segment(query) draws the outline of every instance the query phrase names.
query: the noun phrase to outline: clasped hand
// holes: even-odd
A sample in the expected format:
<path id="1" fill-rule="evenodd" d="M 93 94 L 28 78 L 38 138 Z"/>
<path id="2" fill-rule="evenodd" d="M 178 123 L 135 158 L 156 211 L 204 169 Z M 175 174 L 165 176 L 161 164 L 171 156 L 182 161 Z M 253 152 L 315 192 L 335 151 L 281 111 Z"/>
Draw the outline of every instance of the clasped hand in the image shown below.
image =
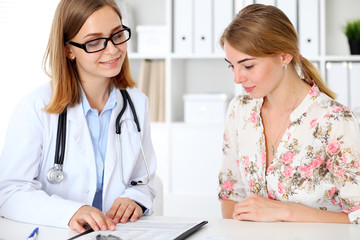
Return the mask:
<path id="1" fill-rule="evenodd" d="M 284 208 L 286 207 L 286 203 L 266 198 L 257 194 L 251 194 L 244 199 L 240 202 L 236 203 L 234 206 L 233 214 L 233 218 L 237 220 L 254 221 L 268 222 L 277 221 L 282 221 L 282 217 Z"/>
<path id="2" fill-rule="evenodd" d="M 84 224 L 89 224 L 91 228 L 95 231 L 102 230 L 115 230 L 116 226 L 119 222 L 126 223 L 130 219 L 131 223 L 135 221 L 143 214 L 141 207 L 135 202 L 128 198 L 117 198 L 108 212 L 105 214 L 98 209 L 94 207 L 86 205 L 79 208 L 75 213 L 69 222 L 69 227 L 81 233 L 85 231 Z"/>

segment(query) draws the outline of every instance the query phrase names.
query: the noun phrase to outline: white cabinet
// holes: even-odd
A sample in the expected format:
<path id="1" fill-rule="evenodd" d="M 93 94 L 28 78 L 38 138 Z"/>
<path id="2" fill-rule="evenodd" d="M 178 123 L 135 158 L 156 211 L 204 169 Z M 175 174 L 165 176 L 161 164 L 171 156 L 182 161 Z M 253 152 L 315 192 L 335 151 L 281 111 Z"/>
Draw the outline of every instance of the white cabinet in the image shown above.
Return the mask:
<path id="1" fill-rule="evenodd" d="M 217 175 L 221 162 L 222 124 L 190 124 L 184 123 L 184 106 L 183 95 L 188 94 L 212 92 L 227 94 L 229 98 L 233 97 L 235 92 L 239 92 L 233 81 L 232 73 L 225 62 L 223 52 L 209 53 L 194 53 L 193 49 L 186 51 L 179 50 L 174 47 L 175 43 L 182 39 L 176 39 L 174 29 L 179 23 L 175 21 L 183 21 L 184 25 L 188 25 L 188 19 L 194 19 L 194 15 L 200 14 L 189 9 L 178 19 L 174 19 L 175 0 L 123 0 L 132 16 L 127 19 L 133 19 L 131 26 L 134 33 L 133 50 L 129 55 L 133 77 L 137 80 L 139 76 L 140 64 L 143 59 L 161 59 L 165 61 L 166 90 L 165 99 L 166 120 L 162 123 L 152 123 L 152 135 L 158 158 L 158 175 L 164 180 L 164 215 L 221 217 L 220 205 L 217 200 Z M 318 22 L 319 22 L 316 40 L 319 44 L 317 54 L 302 54 L 307 58 L 315 63 L 324 78 L 327 76 L 326 66 L 327 62 L 346 62 L 346 66 L 351 66 L 353 62 L 357 68 L 360 61 L 360 55 L 351 57 L 346 37 L 342 31 L 342 27 L 348 19 L 360 18 L 360 0 L 318 0 Z M 136 25 L 163 25 L 167 30 L 167 36 L 168 46 L 165 54 L 156 54 L 146 55 L 136 53 L 136 36 L 135 29 Z M 346 76 L 351 76 L 351 86 L 359 86 L 360 76 L 353 76 L 359 74 L 358 70 L 354 70 Z M 233 0 L 235 9 L 250 3 L 250 0 Z M 294 17 L 294 9 L 288 9 L 292 14 L 291 18 L 295 22 L 300 18 Z M 203 8 L 207 10 L 214 0 L 202 1 L 210 4 Z M 179 0 L 177 2 L 190 3 L 198 0 Z M 339 76 L 339 81 L 350 81 L 344 76 Z M 188 29 L 189 36 L 196 36 L 192 29 Z M 282 3 L 286 1 L 263 1 L 266 2 Z M 204 23 L 204 30 L 208 31 L 208 26 Z M 219 39 L 211 39 L 214 44 Z M 356 101 L 357 110 L 360 101 Z M 216 25 L 210 21 L 209 25 Z M 290 0 L 294 2 L 303 0 Z M 310 14 L 306 10 L 304 14 Z"/>

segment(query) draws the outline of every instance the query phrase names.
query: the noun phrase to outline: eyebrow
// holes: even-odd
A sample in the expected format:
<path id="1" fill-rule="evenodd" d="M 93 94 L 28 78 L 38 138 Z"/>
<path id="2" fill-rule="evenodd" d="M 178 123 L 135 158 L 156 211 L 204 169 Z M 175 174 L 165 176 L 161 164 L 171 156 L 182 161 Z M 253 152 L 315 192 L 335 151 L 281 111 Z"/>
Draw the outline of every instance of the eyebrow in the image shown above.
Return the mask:
<path id="1" fill-rule="evenodd" d="M 244 58 L 244 59 L 237 61 L 237 64 L 239 64 L 246 61 L 253 60 L 256 58 Z M 229 63 L 230 65 L 231 63 L 231 62 L 225 58 L 225 61 Z"/>
<path id="2" fill-rule="evenodd" d="M 83 39 L 85 39 L 89 37 L 99 37 L 103 36 L 103 33 L 90 33 L 86 35 Z M 121 30 L 119 29 L 123 26 L 121 25 L 120 25 L 116 27 L 111 30 L 111 34 L 112 33 L 117 30 Z"/>

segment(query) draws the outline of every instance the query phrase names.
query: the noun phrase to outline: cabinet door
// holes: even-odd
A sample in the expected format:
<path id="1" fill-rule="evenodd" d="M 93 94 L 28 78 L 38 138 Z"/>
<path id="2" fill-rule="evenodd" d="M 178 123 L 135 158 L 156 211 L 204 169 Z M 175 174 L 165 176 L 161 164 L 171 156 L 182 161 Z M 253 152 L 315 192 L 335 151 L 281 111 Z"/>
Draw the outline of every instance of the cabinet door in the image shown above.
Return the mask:
<path id="1" fill-rule="evenodd" d="M 223 124 L 174 124 L 171 128 L 171 135 L 170 139 L 171 149 L 171 174 L 171 192 L 175 194 L 203 194 L 212 193 L 216 197 L 218 185 L 218 180 L 217 178 L 221 163 L 222 152 L 221 152 L 223 129 Z"/>

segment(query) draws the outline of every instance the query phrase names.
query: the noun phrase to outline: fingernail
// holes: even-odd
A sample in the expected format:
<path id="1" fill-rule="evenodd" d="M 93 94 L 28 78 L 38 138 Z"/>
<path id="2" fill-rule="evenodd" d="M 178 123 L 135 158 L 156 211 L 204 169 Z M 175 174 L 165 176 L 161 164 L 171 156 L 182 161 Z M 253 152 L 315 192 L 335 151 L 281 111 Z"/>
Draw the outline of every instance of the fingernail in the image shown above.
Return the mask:
<path id="1" fill-rule="evenodd" d="M 81 233 L 85 232 L 85 229 L 81 229 L 80 232 Z"/>
<path id="2" fill-rule="evenodd" d="M 110 228 L 110 230 L 114 231 L 115 229 L 115 225 L 111 225 Z"/>
<path id="3" fill-rule="evenodd" d="M 125 223 L 126 221 L 125 217 L 124 219 L 123 217 L 121 220 L 122 223 Z"/>
<path id="4" fill-rule="evenodd" d="M 119 218 L 116 217 L 112 220 L 117 223 L 119 222 Z"/>
<path id="5" fill-rule="evenodd" d="M 96 224 L 94 227 L 94 231 L 99 231 L 99 228 Z"/>
<path id="6" fill-rule="evenodd" d="M 100 228 L 104 231 L 107 229 L 105 225 L 104 225 Z"/>

